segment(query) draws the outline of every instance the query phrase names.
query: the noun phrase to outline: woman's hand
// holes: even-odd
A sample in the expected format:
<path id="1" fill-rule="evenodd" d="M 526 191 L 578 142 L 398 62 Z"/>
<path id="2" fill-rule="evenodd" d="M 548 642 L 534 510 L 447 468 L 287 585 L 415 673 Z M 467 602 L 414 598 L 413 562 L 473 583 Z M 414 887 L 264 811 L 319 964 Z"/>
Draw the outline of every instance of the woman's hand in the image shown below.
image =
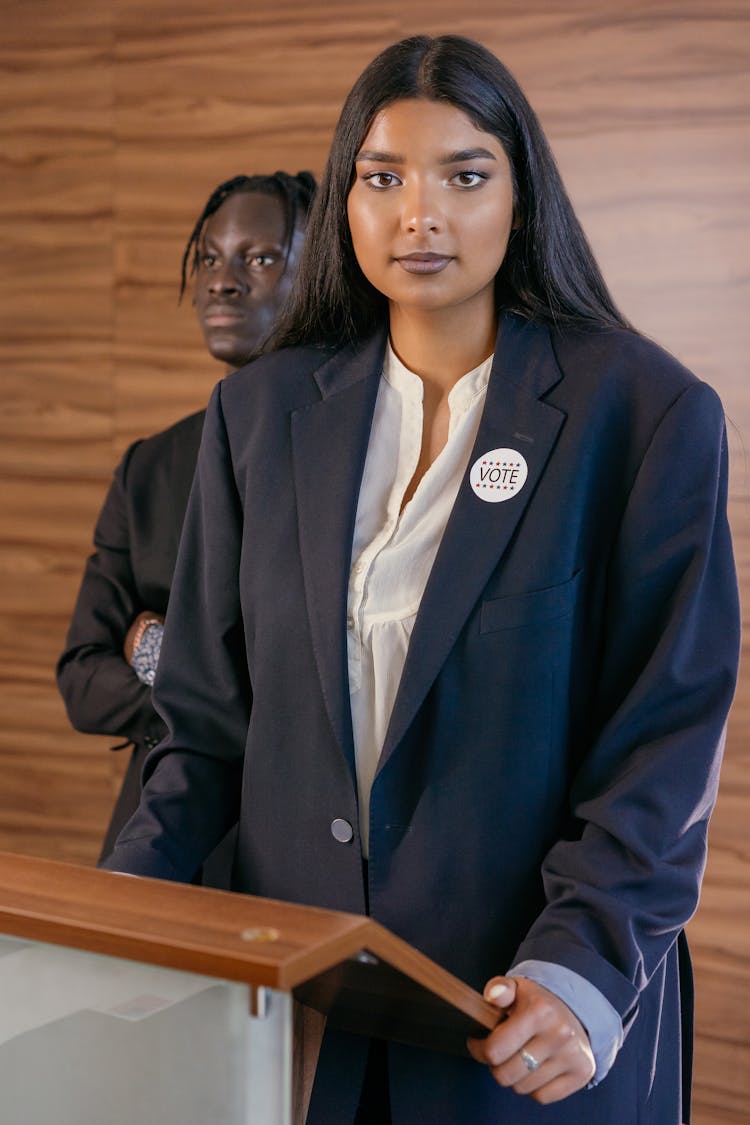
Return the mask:
<path id="1" fill-rule="evenodd" d="M 516 1093 L 528 1095 L 541 1104 L 559 1101 L 587 1085 L 595 1073 L 595 1063 L 585 1028 L 563 1001 L 547 989 L 533 981 L 522 977 L 496 977 L 487 982 L 483 996 L 508 1014 L 485 1039 L 468 1039 L 468 1049 L 475 1060 L 488 1066 L 499 1085 L 513 1088 Z"/>

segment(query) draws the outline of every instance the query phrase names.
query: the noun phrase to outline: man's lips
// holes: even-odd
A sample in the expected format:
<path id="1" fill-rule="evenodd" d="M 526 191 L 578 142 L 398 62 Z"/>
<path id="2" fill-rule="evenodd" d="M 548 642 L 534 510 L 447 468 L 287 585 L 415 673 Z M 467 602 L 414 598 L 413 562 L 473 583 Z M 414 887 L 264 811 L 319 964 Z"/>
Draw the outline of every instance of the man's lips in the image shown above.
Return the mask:
<path id="1" fill-rule="evenodd" d="M 434 274 L 440 272 L 454 259 L 450 256 L 434 252 L 416 252 L 401 256 L 397 256 L 395 260 L 407 272 L 415 274 Z"/>
<path id="2" fill-rule="evenodd" d="M 245 319 L 245 311 L 239 307 L 231 306 L 210 306 L 205 311 L 203 315 L 203 320 L 205 324 L 218 327 L 235 325 Z"/>

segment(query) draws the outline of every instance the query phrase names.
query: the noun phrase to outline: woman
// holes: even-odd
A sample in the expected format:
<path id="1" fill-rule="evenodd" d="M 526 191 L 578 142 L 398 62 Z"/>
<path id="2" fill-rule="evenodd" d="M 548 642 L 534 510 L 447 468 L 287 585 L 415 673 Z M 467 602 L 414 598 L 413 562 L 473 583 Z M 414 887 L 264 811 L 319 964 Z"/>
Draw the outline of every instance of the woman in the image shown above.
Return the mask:
<path id="1" fill-rule="evenodd" d="M 218 386 L 210 403 L 155 693 L 171 734 L 148 759 L 142 805 L 119 839 L 108 868 L 186 881 L 232 820 L 240 818 L 233 886 L 240 891 L 370 914 L 496 1002 L 509 1016 L 465 1060 L 329 1032 L 324 1039 L 308 1120 L 337 1122 L 679 1125 L 688 1111 L 681 1090 L 685 963 L 683 927 L 695 908 L 738 649 L 737 595 L 726 515 L 726 447 L 721 407 L 712 391 L 626 324 L 612 302 L 571 208 L 538 122 L 510 74 L 480 45 L 451 36 L 407 39 L 379 55 L 355 84 L 341 115 L 288 312 L 270 353 Z"/>
<path id="2" fill-rule="evenodd" d="M 102 858 L 109 854 L 119 831 L 137 807 L 140 794 L 140 777 L 145 757 L 165 733 L 165 725 L 153 707 L 151 691 L 185 509 L 196 462 L 205 411 L 201 411 L 128 448 L 117 468 L 94 532 L 95 553 L 88 559 L 57 675 L 70 720 L 77 731 L 117 735 L 126 740 L 118 748 L 133 746 L 127 772 L 104 840 Z M 186 291 L 188 268 L 195 277 L 194 304 L 209 354 L 232 369 L 242 365 L 268 335 L 296 272 L 315 181 L 309 173 L 238 176 L 217 186 L 208 198 L 184 250 L 180 296 Z M 215 872 L 210 882 L 227 881 L 223 869 Z"/>

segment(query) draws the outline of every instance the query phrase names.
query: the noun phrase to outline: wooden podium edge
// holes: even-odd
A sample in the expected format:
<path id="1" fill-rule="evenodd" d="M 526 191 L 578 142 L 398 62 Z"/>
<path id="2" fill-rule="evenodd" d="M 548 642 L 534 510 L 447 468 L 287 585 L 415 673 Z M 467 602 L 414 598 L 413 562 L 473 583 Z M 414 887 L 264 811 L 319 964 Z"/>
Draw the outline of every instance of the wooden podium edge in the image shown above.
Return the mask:
<path id="1" fill-rule="evenodd" d="M 0 932 L 22 939 L 65 945 L 83 951 L 144 962 L 177 970 L 290 992 L 324 972 L 367 951 L 490 1031 L 498 1023 L 499 1010 L 485 1001 L 478 992 L 376 922 L 357 915 L 153 879 L 136 878 L 34 857 L 0 853 Z"/>

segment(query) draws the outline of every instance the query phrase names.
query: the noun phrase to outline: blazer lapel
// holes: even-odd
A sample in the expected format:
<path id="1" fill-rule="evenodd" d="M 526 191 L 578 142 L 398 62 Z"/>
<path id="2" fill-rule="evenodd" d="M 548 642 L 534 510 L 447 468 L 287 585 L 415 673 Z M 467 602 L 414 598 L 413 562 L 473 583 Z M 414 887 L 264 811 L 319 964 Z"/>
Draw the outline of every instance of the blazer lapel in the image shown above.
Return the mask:
<path id="1" fill-rule="evenodd" d="M 542 474 L 565 418 L 561 411 L 540 399 L 561 378 L 547 330 L 508 315 L 501 321 L 496 354 L 476 442 L 418 611 L 404 669 L 380 760 L 380 769 L 401 740 L 448 656 L 450 650 L 509 543 Z M 520 451 L 528 467 L 528 478 L 515 496 L 497 504 L 480 499 L 470 481 L 471 466 L 485 453 L 499 448 Z"/>
<path id="2" fill-rule="evenodd" d="M 383 360 L 386 338 L 384 333 L 368 341 L 359 351 L 347 348 L 335 355 L 314 374 L 322 399 L 291 413 L 292 455 L 305 592 L 313 645 L 326 707 L 335 734 L 355 778 L 354 753 L 348 685 L 346 610 L 353 532 L 359 490 Z"/>

